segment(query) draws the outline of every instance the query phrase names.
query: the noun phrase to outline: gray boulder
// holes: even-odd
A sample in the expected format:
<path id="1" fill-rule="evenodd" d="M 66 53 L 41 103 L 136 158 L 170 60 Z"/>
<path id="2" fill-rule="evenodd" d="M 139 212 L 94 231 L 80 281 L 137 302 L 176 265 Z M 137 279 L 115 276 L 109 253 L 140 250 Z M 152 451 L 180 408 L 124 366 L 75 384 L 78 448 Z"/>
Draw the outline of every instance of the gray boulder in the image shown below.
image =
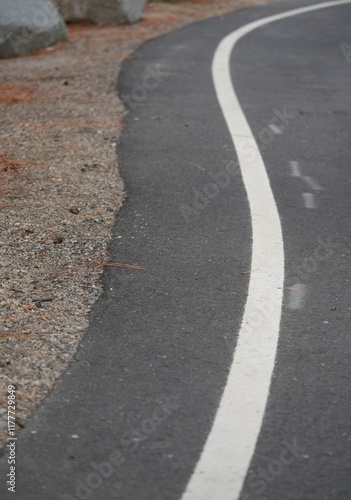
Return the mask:
<path id="1" fill-rule="evenodd" d="M 66 37 L 66 29 L 64 20 L 51 0 L 0 0 L 0 58 L 5 58 L 24 55 L 51 45 Z"/>
<path id="2" fill-rule="evenodd" d="M 58 3 L 59 8 L 65 20 L 69 22 L 89 21 L 99 24 L 120 24 L 137 22 L 140 18 L 147 0 L 59 0 Z"/>

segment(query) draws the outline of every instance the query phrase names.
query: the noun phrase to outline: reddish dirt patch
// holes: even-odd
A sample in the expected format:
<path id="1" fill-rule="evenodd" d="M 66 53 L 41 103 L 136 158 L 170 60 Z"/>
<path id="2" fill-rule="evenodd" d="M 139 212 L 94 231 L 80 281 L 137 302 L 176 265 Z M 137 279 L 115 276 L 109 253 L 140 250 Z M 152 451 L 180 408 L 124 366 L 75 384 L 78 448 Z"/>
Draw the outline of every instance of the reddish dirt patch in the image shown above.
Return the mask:
<path id="1" fill-rule="evenodd" d="M 16 85 L 12 83 L 0 83 L 0 104 L 13 104 L 23 102 L 29 102 L 34 100 L 34 95 L 38 88 L 33 87 L 29 87 L 20 85 Z"/>

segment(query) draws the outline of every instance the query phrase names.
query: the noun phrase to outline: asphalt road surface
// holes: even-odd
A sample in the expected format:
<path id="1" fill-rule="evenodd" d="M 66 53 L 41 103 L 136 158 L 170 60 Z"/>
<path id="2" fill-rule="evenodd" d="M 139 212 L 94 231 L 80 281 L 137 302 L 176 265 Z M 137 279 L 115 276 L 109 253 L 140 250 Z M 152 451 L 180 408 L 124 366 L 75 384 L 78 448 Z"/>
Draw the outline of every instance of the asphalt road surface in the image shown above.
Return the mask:
<path id="1" fill-rule="evenodd" d="M 7 491 L 7 451 L 0 460 L 0 497 L 27 500 L 216 500 L 351 500 L 350 324 L 351 104 L 351 4 L 343 4 L 299 13 L 267 22 L 239 37 L 231 54 L 224 39 L 249 23 L 302 7 L 312 6 L 314 2 L 284 1 L 203 21 L 144 44 L 123 66 L 118 91 L 129 108 L 119 148 L 120 166 L 127 186 L 128 200 L 118 217 L 111 246 L 111 261 L 143 266 L 146 270 L 107 268 L 103 279 L 105 291 L 94 308 L 89 329 L 72 364 L 16 441 L 16 494 Z M 253 299 L 257 286 L 261 291 L 260 300 Z"/>

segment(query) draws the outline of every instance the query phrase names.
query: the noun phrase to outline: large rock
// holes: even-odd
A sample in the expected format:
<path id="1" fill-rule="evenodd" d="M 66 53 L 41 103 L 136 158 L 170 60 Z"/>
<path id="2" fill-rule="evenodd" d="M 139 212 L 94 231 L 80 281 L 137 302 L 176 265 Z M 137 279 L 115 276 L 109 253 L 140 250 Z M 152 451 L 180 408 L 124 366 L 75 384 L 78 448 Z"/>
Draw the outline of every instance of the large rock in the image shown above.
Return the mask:
<path id="1" fill-rule="evenodd" d="M 146 0 L 58 0 L 59 8 L 65 20 L 69 22 L 90 21 L 99 24 L 112 24 L 133 23 L 140 19 Z"/>
<path id="2" fill-rule="evenodd" d="M 24 55 L 34 51 L 51 45 L 62 39 L 66 36 L 66 29 L 64 21 L 54 4 L 49 0 L 0 0 L 0 58 L 4 58 Z"/>

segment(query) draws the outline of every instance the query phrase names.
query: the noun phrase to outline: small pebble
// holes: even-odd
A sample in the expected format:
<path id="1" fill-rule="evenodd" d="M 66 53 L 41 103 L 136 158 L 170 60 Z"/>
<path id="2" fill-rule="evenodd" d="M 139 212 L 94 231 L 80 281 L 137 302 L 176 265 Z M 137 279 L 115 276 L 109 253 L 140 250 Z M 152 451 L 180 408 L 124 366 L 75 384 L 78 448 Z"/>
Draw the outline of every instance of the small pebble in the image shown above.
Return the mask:
<path id="1" fill-rule="evenodd" d="M 79 214 L 80 212 L 80 210 L 76 207 L 72 207 L 71 209 L 70 207 L 70 212 L 73 214 Z"/>
<path id="2" fill-rule="evenodd" d="M 36 296 L 32 296 L 31 299 L 32 301 L 37 302 L 51 302 L 55 299 L 52 297 L 46 296 L 42 297 Z"/>
<path id="3" fill-rule="evenodd" d="M 61 244 L 63 242 L 64 238 L 60 236 L 57 236 L 53 241 L 53 242 L 56 246 L 56 244 Z"/>

